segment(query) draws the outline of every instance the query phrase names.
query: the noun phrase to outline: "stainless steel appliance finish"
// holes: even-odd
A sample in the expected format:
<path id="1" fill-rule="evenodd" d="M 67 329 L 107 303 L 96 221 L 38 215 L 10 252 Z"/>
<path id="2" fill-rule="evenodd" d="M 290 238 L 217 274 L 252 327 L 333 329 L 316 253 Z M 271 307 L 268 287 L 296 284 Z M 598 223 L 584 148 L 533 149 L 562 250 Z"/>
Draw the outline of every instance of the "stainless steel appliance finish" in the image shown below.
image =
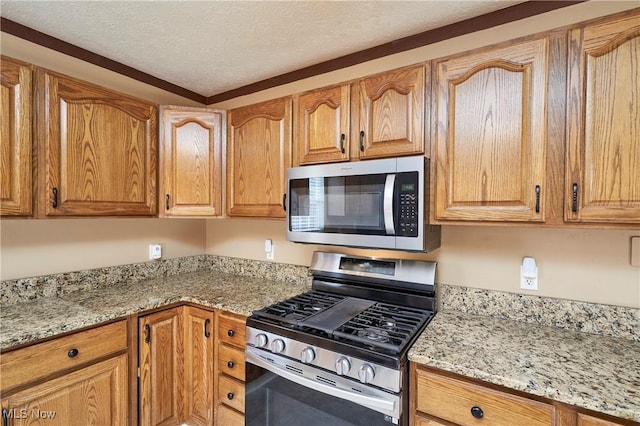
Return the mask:
<path id="1" fill-rule="evenodd" d="M 291 420 L 274 407 L 283 407 L 287 413 L 296 412 L 308 426 L 319 424 L 361 425 L 408 424 L 408 368 L 407 351 L 434 314 L 435 290 L 435 262 L 367 258 L 333 253 L 315 252 L 310 268 L 314 276 L 312 290 L 254 312 L 247 322 L 246 353 L 247 370 L 256 367 L 265 372 L 261 378 L 247 381 L 245 414 L 247 425 L 262 424 L 284 425 Z"/>
<path id="2" fill-rule="evenodd" d="M 440 245 L 440 226 L 428 225 L 429 201 L 429 160 L 423 156 L 412 156 L 347 163 L 324 164 L 290 168 L 287 173 L 287 240 L 295 242 L 427 252 L 437 249 Z"/>

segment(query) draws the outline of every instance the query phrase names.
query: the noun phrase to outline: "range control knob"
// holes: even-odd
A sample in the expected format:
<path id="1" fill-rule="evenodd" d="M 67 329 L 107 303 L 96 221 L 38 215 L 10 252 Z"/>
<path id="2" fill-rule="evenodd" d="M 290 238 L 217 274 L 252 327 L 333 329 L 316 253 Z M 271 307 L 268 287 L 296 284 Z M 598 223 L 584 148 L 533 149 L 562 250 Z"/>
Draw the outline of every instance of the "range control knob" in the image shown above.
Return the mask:
<path id="1" fill-rule="evenodd" d="M 285 347 L 285 342 L 281 339 L 275 339 L 271 344 L 271 348 L 272 352 L 276 353 L 280 353 L 284 351 Z"/>
<path id="2" fill-rule="evenodd" d="M 256 347 L 263 347 L 267 346 L 268 340 L 267 335 L 263 333 L 259 333 L 261 334 L 256 335 L 255 339 L 255 343 Z"/>
<path id="3" fill-rule="evenodd" d="M 368 364 L 363 364 L 360 368 L 358 372 L 358 375 L 361 382 L 365 384 L 368 383 L 372 382 L 375 376 L 375 373 L 373 367 L 372 367 Z"/>
<path id="4" fill-rule="evenodd" d="M 315 358 L 315 352 L 312 347 L 308 347 L 304 349 L 303 349 L 300 354 L 300 358 L 302 363 L 308 363 L 312 362 Z"/>
<path id="5" fill-rule="evenodd" d="M 341 357 L 336 360 L 335 367 L 336 373 L 339 375 L 345 375 L 350 371 L 351 365 L 348 359 L 344 357 Z"/>

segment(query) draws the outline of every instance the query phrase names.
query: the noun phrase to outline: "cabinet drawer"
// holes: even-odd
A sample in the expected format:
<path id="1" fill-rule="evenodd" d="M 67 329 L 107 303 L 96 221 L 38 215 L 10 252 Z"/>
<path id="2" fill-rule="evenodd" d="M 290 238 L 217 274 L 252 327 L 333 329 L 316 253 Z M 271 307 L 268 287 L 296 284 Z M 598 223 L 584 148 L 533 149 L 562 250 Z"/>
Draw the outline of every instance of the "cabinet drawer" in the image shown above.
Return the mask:
<path id="1" fill-rule="evenodd" d="M 245 384 L 220 374 L 218 384 L 218 390 L 219 400 L 223 403 L 243 413 L 244 413 L 245 395 Z"/>
<path id="2" fill-rule="evenodd" d="M 3 392 L 14 387 L 28 383 L 38 379 L 53 375 L 58 372 L 70 369 L 117 352 L 127 348 L 127 331 L 126 320 L 98 327 L 31 346 L 2 354 L 0 358 L 1 384 Z"/>
<path id="3" fill-rule="evenodd" d="M 245 379 L 245 360 L 244 351 L 222 344 L 219 347 L 218 362 L 219 372 L 229 375 L 239 380 L 244 381 Z"/>
<path id="4" fill-rule="evenodd" d="M 219 404 L 216 410 L 217 411 L 216 416 L 217 420 L 215 425 L 222 426 L 245 426 L 244 416 L 242 414 L 235 411 L 222 404 Z"/>
<path id="5" fill-rule="evenodd" d="M 245 328 L 246 318 L 242 317 L 235 317 L 228 315 L 220 314 L 219 319 L 218 334 L 219 332 L 219 341 L 239 347 L 244 348 L 245 344 Z"/>
<path id="6" fill-rule="evenodd" d="M 485 424 L 510 426 L 517 425 L 539 426 L 553 424 L 554 412 L 553 406 L 458 380 L 446 377 L 430 372 L 417 369 L 417 401 L 416 406 L 419 411 L 463 426 Z M 479 417 L 482 412 L 482 417 L 478 419 L 472 415 L 472 409 Z"/>

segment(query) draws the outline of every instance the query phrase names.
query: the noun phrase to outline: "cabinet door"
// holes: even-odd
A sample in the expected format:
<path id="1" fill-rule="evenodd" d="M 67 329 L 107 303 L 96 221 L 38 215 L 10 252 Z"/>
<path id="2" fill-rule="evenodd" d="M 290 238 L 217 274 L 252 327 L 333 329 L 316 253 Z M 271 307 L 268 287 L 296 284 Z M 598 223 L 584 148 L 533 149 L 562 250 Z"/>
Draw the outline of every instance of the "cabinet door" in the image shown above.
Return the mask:
<path id="1" fill-rule="evenodd" d="M 349 160 L 349 130 L 350 96 L 349 85 L 343 85 L 318 90 L 302 94 L 298 99 L 296 116 L 298 159 L 299 164 L 307 164 L 345 161 Z"/>
<path id="2" fill-rule="evenodd" d="M 182 421 L 184 387 L 183 374 L 183 335 L 182 308 L 178 307 L 145 316 L 139 319 L 139 359 L 140 379 L 139 421 L 141 425 L 173 425 L 178 424 Z"/>
<path id="3" fill-rule="evenodd" d="M 569 52 L 568 126 L 567 130 L 568 144 L 566 167 L 565 220 L 572 222 L 640 223 L 640 15 L 636 14 L 614 21 L 591 25 L 571 31 Z"/>
<path id="4" fill-rule="evenodd" d="M 5 399 L 2 404 L 4 417 L 14 426 L 22 425 L 43 424 L 54 426 L 82 426 L 91 425 L 118 426 L 128 424 L 127 413 L 128 390 L 127 385 L 127 355 L 121 355 L 92 365 L 17 393 Z"/>
<path id="5" fill-rule="evenodd" d="M 41 69 L 38 74 L 39 137 L 41 141 L 41 196 L 42 204 L 39 214 L 48 216 L 71 215 L 153 215 L 157 213 L 156 199 L 157 161 L 157 109 L 155 105 L 109 91 L 109 90 Z"/>
<path id="6" fill-rule="evenodd" d="M 425 66 L 420 66 L 393 71 L 363 79 L 356 84 L 354 97 L 358 103 L 358 113 L 353 138 L 358 140 L 357 145 L 360 158 L 373 158 L 424 153 L 425 127 Z M 352 157 L 358 157 L 354 151 Z"/>
<path id="7" fill-rule="evenodd" d="M 285 218 L 284 199 L 286 191 L 286 169 L 290 166 L 291 132 L 291 97 L 286 97 L 233 110 L 228 115 L 227 178 L 227 207 L 229 216 L 239 216 Z"/>
<path id="8" fill-rule="evenodd" d="M 436 146 L 435 219 L 448 220 L 493 221 L 544 221 L 544 203 L 546 156 L 548 63 L 549 38 L 543 38 L 472 53 L 436 63 L 436 101 L 437 127 Z"/>
<path id="9" fill-rule="evenodd" d="M 192 307 L 186 306 L 184 311 L 185 317 L 184 371 L 185 387 L 185 419 L 188 424 L 203 425 L 212 425 L 214 417 L 214 391 L 213 387 L 215 362 L 214 357 L 214 340 L 215 336 L 214 321 L 214 313 L 212 312 Z"/>
<path id="10" fill-rule="evenodd" d="M 0 216 L 27 216 L 32 214 L 32 69 L 30 65 L 2 56 L 0 63 L 1 77 L 1 86 L 0 154 L 1 177 L 0 182 Z"/>
<path id="11" fill-rule="evenodd" d="M 226 114 L 222 111 L 191 108 L 163 107 L 161 111 L 161 119 L 162 133 L 160 145 L 160 192 L 163 204 L 160 209 L 161 216 L 221 216 L 222 144 Z"/>

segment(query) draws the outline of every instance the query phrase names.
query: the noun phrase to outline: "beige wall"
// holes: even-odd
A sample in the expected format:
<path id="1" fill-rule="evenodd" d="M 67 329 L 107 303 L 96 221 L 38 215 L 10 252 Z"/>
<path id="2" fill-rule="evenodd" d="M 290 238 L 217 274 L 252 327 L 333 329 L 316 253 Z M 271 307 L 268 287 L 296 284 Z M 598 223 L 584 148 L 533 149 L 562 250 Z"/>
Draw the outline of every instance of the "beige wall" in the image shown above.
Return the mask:
<path id="1" fill-rule="evenodd" d="M 438 262 L 437 279 L 439 283 L 600 303 L 640 308 L 640 268 L 630 266 L 630 236 L 640 235 L 640 231 L 628 231 L 462 226 L 442 226 L 442 247 L 430 254 L 415 254 L 377 250 L 363 250 L 288 243 L 285 237 L 285 223 L 281 221 L 225 219 L 207 221 L 207 253 L 226 256 L 265 260 L 264 239 L 273 239 L 276 262 L 308 265 L 314 250 L 336 251 L 371 256 L 433 260 Z M 539 291 L 520 291 L 519 284 L 520 263 L 524 256 L 535 256 L 539 274 Z"/>
<path id="2" fill-rule="evenodd" d="M 116 265 L 143 262 L 148 261 L 148 244 L 153 243 L 161 243 L 163 250 L 163 258 L 171 258 L 204 254 L 206 229 L 204 220 L 126 219 L 117 219 L 7 220 L 0 221 L 0 280 L 12 279 Z"/>
<path id="3" fill-rule="evenodd" d="M 140 219 L 64 219 L 60 220 L 0 220 L 0 279 L 8 279 L 146 261 L 148 243 L 163 243 L 164 256 L 169 258 L 205 253 L 264 260 L 264 239 L 269 238 L 275 242 L 275 261 L 308 265 L 314 247 L 285 242 L 284 221 L 227 219 L 215 220 Z M 594 231 L 493 227 L 444 226 L 442 248 L 430 255 L 416 257 L 439 261 L 438 277 L 440 282 L 451 284 L 518 292 L 518 275 L 521 258 L 526 255 L 536 257 L 540 270 L 540 291 L 534 294 L 627 306 L 640 307 L 640 269 L 629 266 L 629 237 L 640 233 L 627 231 Z M 637 6 L 637 1 L 617 2 L 592 1 L 508 25 L 385 58 L 225 102 L 216 106 L 230 108 L 327 85 L 410 64 L 612 13 Z M 190 101 L 2 33 L 0 41 L 2 53 L 159 103 L 193 105 Z M 372 254 L 370 251 L 343 250 L 350 253 Z M 377 252 L 384 256 L 399 256 L 393 252 Z"/>

